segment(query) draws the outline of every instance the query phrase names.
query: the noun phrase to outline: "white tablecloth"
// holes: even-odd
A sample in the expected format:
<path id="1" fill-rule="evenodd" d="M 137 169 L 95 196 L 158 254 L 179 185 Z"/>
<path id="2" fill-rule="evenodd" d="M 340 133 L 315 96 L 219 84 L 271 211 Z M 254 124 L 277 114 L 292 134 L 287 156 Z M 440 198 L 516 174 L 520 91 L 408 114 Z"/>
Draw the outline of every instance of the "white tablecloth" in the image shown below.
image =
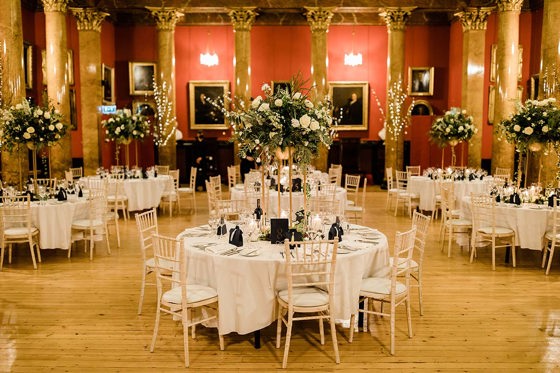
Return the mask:
<path id="1" fill-rule="evenodd" d="M 167 175 L 160 175 L 156 178 L 140 179 L 125 179 L 123 182 L 123 188 L 128 200 L 128 211 L 135 211 L 148 209 L 159 206 L 161 196 L 170 177 Z M 89 178 L 99 178 L 95 176 L 94 176 L 81 179 L 87 187 Z M 110 180 L 110 182 L 114 182 L 114 180 Z"/>
<path id="2" fill-rule="evenodd" d="M 39 229 L 40 249 L 61 249 L 68 250 L 70 243 L 72 221 L 79 218 L 86 218 L 88 213 L 87 202 L 83 197 L 74 201 L 59 202 L 57 201 L 49 201 L 42 205 L 35 201 L 31 204 L 32 224 Z"/>
<path id="3" fill-rule="evenodd" d="M 269 191 L 268 216 L 278 216 L 278 195 L 277 191 L 271 190 Z M 302 192 L 292 192 L 292 198 L 293 210 L 294 214 L 303 207 L 304 200 Z M 343 212 L 346 204 L 347 196 L 347 191 L 341 187 L 336 187 L 335 200 L 341 204 L 340 208 Z M 236 186 L 231 189 L 231 199 L 236 200 L 245 200 L 245 195 L 244 188 Z M 281 193 L 281 209 L 287 211 L 289 210 L 289 192 Z"/>
<path id="4" fill-rule="evenodd" d="M 422 210 L 429 211 L 433 211 L 435 207 L 436 195 L 439 194 L 439 181 L 434 180 L 424 176 L 412 176 L 408 183 L 408 191 L 418 194 L 420 198 L 419 207 Z M 487 187 L 487 183 L 483 180 L 475 180 L 473 181 L 464 180 L 460 181 L 443 181 L 446 182 L 454 182 L 454 191 L 457 207 L 460 203 L 461 199 L 465 196 L 470 196 L 471 193 L 480 193 L 485 191 Z"/>
<path id="5" fill-rule="evenodd" d="M 514 230 L 516 235 L 516 245 L 521 248 L 542 251 L 542 239 L 548 227 L 552 222 L 552 210 L 545 206 L 541 205 L 525 204 L 518 207 L 512 204 L 498 203 L 496 210 L 496 220 L 498 225 L 510 228 Z M 461 216 L 466 218 L 471 219 L 471 210 L 470 197 L 464 197 L 461 206 Z"/>
<path id="6" fill-rule="evenodd" d="M 276 321 L 276 293 L 278 289 L 286 288 L 285 267 L 285 260 L 281 254 L 285 246 L 261 241 L 249 244 L 251 248 L 259 248 L 260 256 L 246 257 L 239 255 L 225 256 L 199 248 L 201 243 L 216 242 L 216 235 L 204 236 L 190 229 L 182 233 L 185 246 L 188 251 L 188 280 L 213 287 L 217 290 L 219 298 L 220 326 L 222 333 L 236 332 L 240 334 L 246 334 L 263 328 Z M 359 231 L 355 230 L 344 235 L 337 258 L 335 281 L 335 302 L 333 313 L 336 319 L 347 319 L 357 310 L 361 279 L 370 276 L 389 277 L 389 251 L 386 237 L 379 232 L 361 227 Z M 363 243 L 355 241 L 367 235 L 366 231 L 378 235 L 378 243 Z M 345 246 L 360 249 L 342 254 Z M 224 250 L 229 245 L 223 240 Z"/>

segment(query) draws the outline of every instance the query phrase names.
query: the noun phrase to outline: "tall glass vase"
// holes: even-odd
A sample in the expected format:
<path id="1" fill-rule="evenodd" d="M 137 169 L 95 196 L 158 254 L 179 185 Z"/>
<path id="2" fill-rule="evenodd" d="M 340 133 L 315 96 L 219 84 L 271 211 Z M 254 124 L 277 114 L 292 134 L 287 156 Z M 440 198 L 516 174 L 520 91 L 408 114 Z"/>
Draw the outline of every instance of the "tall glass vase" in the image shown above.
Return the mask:
<path id="1" fill-rule="evenodd" d="M 33 181 L 33 185 L 34 193 L 38 195 L 37 174 L 37 149 L 36 144 L 32 143 L 33 142 L 30 142 L 26 143 L 27 147 L 32 151 L 32 165 Z"/>

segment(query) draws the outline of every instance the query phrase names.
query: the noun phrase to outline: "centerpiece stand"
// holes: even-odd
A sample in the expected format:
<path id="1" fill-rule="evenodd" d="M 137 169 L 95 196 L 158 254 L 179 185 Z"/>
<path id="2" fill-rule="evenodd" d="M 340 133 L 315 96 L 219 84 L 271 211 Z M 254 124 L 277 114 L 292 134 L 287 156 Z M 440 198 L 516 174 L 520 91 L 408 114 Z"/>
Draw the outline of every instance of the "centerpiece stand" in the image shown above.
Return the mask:
<path id="1" fill-rule="evenodd" d="M 33 184 L 34 194 L 38 194 L 37 173 L 37 159 L 36 161 L 37 155 L 37 149 L 36 144 L 32 143 L 33 142 L 29 142 L 25 144 L 27 145 L 27 146 L 32 152 L 32 166 L 33 180 Z"/>

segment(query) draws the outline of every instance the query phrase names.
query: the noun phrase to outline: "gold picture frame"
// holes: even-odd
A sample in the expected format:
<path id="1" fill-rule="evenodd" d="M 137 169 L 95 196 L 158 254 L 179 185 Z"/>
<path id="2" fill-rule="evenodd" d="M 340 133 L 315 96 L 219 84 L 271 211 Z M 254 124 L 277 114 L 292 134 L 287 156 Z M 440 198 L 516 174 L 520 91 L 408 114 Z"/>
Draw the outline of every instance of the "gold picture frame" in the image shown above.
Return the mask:
<path id="1" fill-rule="evenodd" d="M 74 61 L 73 50 L 68 48 L 67 53 L 67 72 L 68 84 L 70 85 L 74 85 L 75 83 L 74 68 Z"/>
<path id="2" fill-rule="evenodd" d="M 46 57 L 46 51 L 47 50 L 43 49 L 41 51 L 41 65 L 42 81 L 44 86 L 48 85 L 47 84 L 47 76 Z"/>
<path id="3" fill-rule="evenodd" d="M 102 63 L 102 80 L 103 100 L 103 104 L 115 104 L 115 85 L 114 68 L 108 66 Z"/>
<path id="4" fill-rule="evenodd" d="M 491 47 L 490 73 L 490 82 L 496 82 L 498 66 L 497 65 L 497 44 L 493 44 Z M 523 70 L 522 72 L 523 62 L 523 46 L 519 44 L 518 49 L 518 68 L 517 75 L 518 81 L 522 81 L 522 76 Z"/>
<path id="5" fill-rule="evenodd" d="M 188 97 L 190 129 L 210 129 L 219 130 L 228 129 L 224 115 L 219 108 L 212 105 L 208 100 L 216 102 L 225 98 L 229 90 L 229 81 L 220 80 L 218 81 L 190 81 L 188 84 Z"/>
<path id="6" fill-rule="evenodd" d="M 289 81 L 272 81 L 271 83 L 271 87 L 273 94 L 276 94 L 280 89 L 285 90 L 287 90 L 288 93 L 291 93 L 291 82 Z"/>
<path id="7" fill-rule="evenodd" d="M 409 112 L 410 112 L 412 116 L 422 116 L 426 115 L 429 116 L 433 116 L 433 109 L 430 103 L 426 100 L 414 100 L 409 107 Z"/>
<path id="8" fill-rule="evenodd" d="M 540 77 L 539 74 L 535 74 L 530 77 L 529 84 L 529 99 L 536 100 L 538 99 L 539 89 L 539 81 Z"/>
<path id="9" fill-rule="evenodd" d="M 496 92 L 496 87 L 494 86 L 489 86 L 488 107 L 488 111 L 487 118 L 488 124 L 492 125 L 494 121 L 495 100 Z"/>
<path id="10" fill-rule="evenodd" d="M 368 113 L 369 95 L 368 82 L 364 81 L 334 81 L 329 83 L 329 94 L 333 103 L 333 116 L 337 121 L 337 131 L 345 131 L 368 130 Z"/>
<path id="11" fill-rule="evenodd" d="M 157 73 L 157 68 L 156 63 L 150 62 L 129 62 L 129 91 L 130 95 L 154 95 L 154 78 Z"/>
<path id="12" fill-rule="evenodd" d="M 154 117 L 156 114 L 156 106 L 154 101 L 152 100 L 133 100 L 132 106 L 132 110 L 134 114 L 140 114 L 149 117 Z"/>
<path id="13" fill-rule="evenodd" d="M 70 126 L 73 131 L 78 129 L 78 121 L 77 108 L 76 97 L 76 93 L 75 89 L 71 88 L 69 91 L 70 114 Z"/>
<path id="14" fill-rule="evenodd" d="M 33 89 L 33 47 L 29 42 L 24 42 L 23 48 L 24 58 L 24 81 L 26 89 Z"/>
<path id="15" fill-rule="evenodd" d="M 408 72 L 408 94 L 412 96 L 432 96 L 434 89 L 434 67 L 409 67 Z"/>

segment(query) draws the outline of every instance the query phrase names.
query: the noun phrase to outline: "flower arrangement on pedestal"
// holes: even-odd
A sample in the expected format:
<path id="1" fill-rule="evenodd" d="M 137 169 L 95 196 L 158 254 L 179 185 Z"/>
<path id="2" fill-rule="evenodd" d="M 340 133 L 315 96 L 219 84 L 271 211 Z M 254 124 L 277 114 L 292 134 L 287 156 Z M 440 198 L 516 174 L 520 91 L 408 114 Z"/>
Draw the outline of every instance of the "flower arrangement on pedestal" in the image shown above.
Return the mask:
<path id="1" fill-rule="evenodd" d="M 332 143 L 333 131 L 333 118 L 331 114 L 332 106 L 328 97 L 317 103 L 313 103 L 308 96 L 309 92 L 302 91 L 299 81 L 291 81 L 291 91 L 282 89 L 274 93 L 268 83 L 262 86 L 263 96 L 256 97 L 247 108 L 241 102 L 239 111 L 235 110 L 231 111 L 224 110 L 225 115 L 233 129 L 232 140 L 238 142 L 240 156 L 244 157 L 248 154 L 274 153 L 277 149 L 284 151 L 290 147 L 293 151 L 293 157 L 296 162 L 303 164 L 309 164 L 312 158 L 318 154 L 321 144 L 328 148 Z"/>
<path id="2" fill-rule="evenodd" d="M 66 133 L 68 125 L 62 121 L 62 115 L 52 105 L 42 106 L 31 105 L 27 100 L 23 100 L 22 102 L 2 111 L 2 134 L 1 136 L 2 146 L 11 151 L 19 144 L 27 144 L 29 148 L 41 148 L 44 146 L 52 146 L 62 138 Z"/>
<path id="3" fill-rule="evenodd" d="M 516 146 L 519 152 L 524 153 L 528 150 L 537 151 L 541 149 L 543 144 L 559 141 L 560 135 L 557 130 L 560 112 L 557 106 L 554 97 L 542 100 L 528 100 L 523 104 L 519 102 L 516 106 L 516 112 L 507 119 L 500 122 L 499 126 L 502 133 L 506 140 Z"/>
<path id="4" fill-rule="evenodd" d="M 52 105 L 48 104 L 41 106 L 31 105 L 25 98 L 22 102 L 1 111 L 1 146 L 6 148 L 10 152 L 24 144 L 33 152 L 33 176 L 36 190 L 37 169 L 36 158 L 37 151 L 44 147 L 50 147 L 59 141 L 66 133 L 68 128 L 68 124 L 62 121 L 62 116 L 58 110 Z"/>
<path id="5" fill-rule="evenodd" d="M 466 111 L 459 108 L 453 107 L 442 116 L 434 121 L 429 132 L 429 136 L 432 141 L 442 147 L 449 145 L 453 146 L 462 141 L 467 141 L 471 139 L 473 135 L 477 133 L 477 129 L 474 125 L 472 116 L 467 115 Z"/>
<path id="6" fill-rule="evenodd" d="M 131 109 L 120 109 L 108 119 L 101 122 L 104 129 L 105 127 L 105 141 L 113 141 L 117 143 L 116 152 L 116 159 L 118 164 L 119 145 L 122 144 L 128 146 L 133 139 L 142 140 L 150 133 L 150 124 L 145 116 L 138 114 L 132 114 Z M 127 159 L 126 164 L 129 165 L 128 158 L 128 148 L 126 154 Z"/>

